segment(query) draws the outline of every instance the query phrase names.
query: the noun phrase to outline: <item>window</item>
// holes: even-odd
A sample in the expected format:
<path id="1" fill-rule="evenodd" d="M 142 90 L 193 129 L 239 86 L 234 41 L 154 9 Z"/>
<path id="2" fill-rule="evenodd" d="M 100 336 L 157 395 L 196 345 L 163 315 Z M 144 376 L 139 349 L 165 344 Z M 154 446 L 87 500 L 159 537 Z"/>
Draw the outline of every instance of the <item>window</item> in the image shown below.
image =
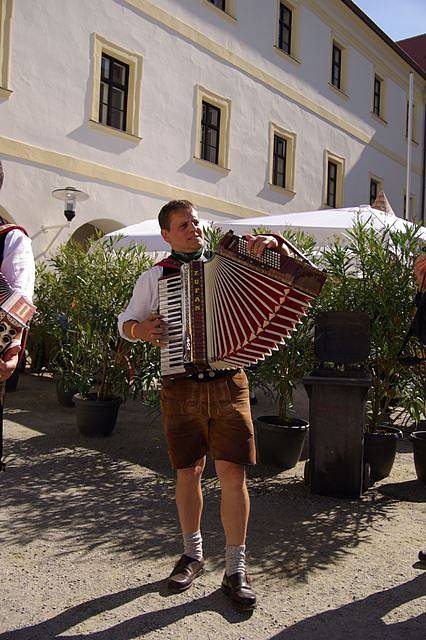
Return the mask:
<path id="1" fill-rule="evenodd" d="M 9 88 L 10 53 L 11 48 L 10 44 L 12 11 L 12 0 L 0 0 L 0 98 L 8 98 L 12 92 Z"/>
<path id="2" fill-rule="evenodd" d="M 272 184 L 285 188 L 286 186 L 286 167 L 287 145 L 286 139 L 275 134 L 274 137 L 273 164 L 273 177 Z"/>
<path id="3" fill-rule="evenodd" d="M 331 80 L 331 84 L 336 88 L 340 90 L 342 87 L 342 49 L 333 41 L 332 52 L 332 57 Z"/>
<path id="4" fill-rule="evenodd" d="M 337 92 L 340 97 L 347 98 L 348 78 L 348 66 L 349 48 L 343 39 L 337 34 L 331 33 L 330 50 L 330 73 L 328 85 L 333 91 Z"/>
<path id="5" fill-rule="evenodd" d="M 272 189 L 280 191 L 284 190 L 294 195 L 294 172 L 296 135 L 273 123 L 270 123 L 270 148 L 269 171 L 269 184 Z"/>
<path id="6" fill-rule="evenodd" d="M 336 163 L 329 160 L 328 162 L 327 177 L 327 205 L 331 207 L 336 208 L 337 204 L 337 174 L 338 168 Z"/>
<path id="7" fill-rule="evenodd" d="M 326 150 L 325 155 L 325 183 L 324 204 L 329 207 L 338 208 L 343 206 L 343 195 L 344 179 L 345 163 L 344 159 Z"/>
<path id="8" fill-rule="evenodd" d="M 126 118 L 127 112 L 128 90 L 129 66 L 105 54 L 102 54 L 101 65 L 100 101 L 99 122 L 105 125 L 111 126 L 126 132 Z"/>
<path id="9" fill-rule="evenodd" d="M 380 117 L 381 115 L 381 89 L 382 81 L 378 76 L 374 76 L 374 90 L 373 107 L 373 111 L 376 115 Z"/>
<path id="10" fill-rule="evenodd" d="M 202 106 L 201 137 L 201 159 L 217 164 L 219 163 L 220 122 L 220 108 L 203 101 Z"/>
<path id="11" fill-rule="evenodd" d="M 236 0 L 202 0 L 202 2 L 206 4 L 216 12 L 225 18 L 231 18 L 231 20 L 236 20 L 235 13 L 235 8 Z"/>
<path id="12" fill-rule="evenodd" d="M 412 141 L 416 142 L 416 106 L 414 102 L 412 105 Z M 406 112 L 405 133 L 405 137 L 408 137 L 408 125 L 409 107 L 409 103 L 407 100 L 406 107 Z"/>
<path id="13" fill-rule="evenodd" d="M 294 0 L 276 0 L 276 29 L 274 46 L 276 51 L 292 62 L 299 63 L 299 51 L 300 47 L 299 38 L 299 4 Z"/>
<path id="14" fill-rule="evenodd" d="M 142 80 L 142 56 L 124 49 L 118 45 L 113 44 L 97 34 L 94 34 L 93 73 L 92 104 L 89 126 L 136 141 L 140 141 L 141 84 Z"/>
<path id="15" fill-rule="evenodd" d="M 216 94 L 205 88 L 198 85 L 196 89 L 196 144 L 194 152 L 194 159 L 204 164 L 224 170 L 229 171 L 229 158 L 230 116 L 231 103 L 230 100 Z"/>
<path id="16" fill-rule="evenodd" d="M 278 42 L 278 47 L 287 54 L 291 54 L 292 17 L 292 12 L 284 3 L 280 2 L 279 7 L 279 19 Z"/>
<path id="17" fill-rule="evenodd" d="M 223 11 L 226 11 L 226 0 L 208 0 L 208 2 L 209 2 L 215 6 Z"/>
<path id="18" fill-rule="evenodd" d="M 374 203 L 377 198 L 377 197 L 379 190 L 379 183 L 378 181 L 374 179 L 370 179 L 370 207 Z"/>

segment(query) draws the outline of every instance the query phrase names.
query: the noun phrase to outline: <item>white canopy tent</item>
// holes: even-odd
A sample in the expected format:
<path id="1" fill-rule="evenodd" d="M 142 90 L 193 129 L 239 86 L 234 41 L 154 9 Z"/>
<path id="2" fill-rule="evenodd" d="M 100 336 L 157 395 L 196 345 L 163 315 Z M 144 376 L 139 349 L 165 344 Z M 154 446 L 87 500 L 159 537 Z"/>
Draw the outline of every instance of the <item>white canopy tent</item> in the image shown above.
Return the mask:
<path id="1" fill-rule="evenodd" d="M 127 247 L 133 244 L 144 244 L 147 250 L 151 252 L 168 251 L 169 245 L 163 240 L 158 223 L 158 219 L 149 219 L 142 222 L 122 228 L 107 234 L 103 238 L 103 240 L 111 238 L 116 239 L 115 246 L 119 248 Z"/>
<path id="2" fill-rule="evenodd" d="M 278 232 L 287 229 L 300 230 L 313 236 L 319 246 L 324 246 L 333 242 L 337 236 L 344 244 L 346 237 L 346 231 L 352 227 L 357 219 L 364 222 L 368 221 L 375 229 L 379 230 L 388 225 L 395 229 L 404 229 L 404 225 L 411 225 L 413 224 L 392 214 L 384 213 L 367 205 L 362 205 L 355 207 L 323 210 L 252 218 L 228 220 L 213 223 L 213 228 L 220 228 L 224 231 L 231 229 L 237 234 L 242 235 L 252 232 L 253 228 L 262 227 Z M 421 236 L 426 242 L 426 227 L 422 227 Z"/>

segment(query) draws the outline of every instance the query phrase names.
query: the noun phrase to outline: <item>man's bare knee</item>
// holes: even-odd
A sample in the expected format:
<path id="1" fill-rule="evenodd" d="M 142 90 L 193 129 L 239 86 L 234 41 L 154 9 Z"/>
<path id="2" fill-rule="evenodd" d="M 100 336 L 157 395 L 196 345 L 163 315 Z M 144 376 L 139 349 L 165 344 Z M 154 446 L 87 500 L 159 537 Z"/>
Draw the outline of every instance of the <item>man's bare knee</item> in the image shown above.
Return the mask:
<path id="1" fill-rule="evenodd" d="M 222 486 L 238 489 L 245 485 L 245 467 L 241 465 L 232 462 L 220 460 L 215 461 L 216 472 Z"/>
<path id="2" fill-rule="evenodd" d="M 205 457 L 196 461 L 196 463 L 191 467 L 186 468 L 177 470 L 177 482 L 185 484 L 196 484 L 200 481 L 205 465 Z"/>

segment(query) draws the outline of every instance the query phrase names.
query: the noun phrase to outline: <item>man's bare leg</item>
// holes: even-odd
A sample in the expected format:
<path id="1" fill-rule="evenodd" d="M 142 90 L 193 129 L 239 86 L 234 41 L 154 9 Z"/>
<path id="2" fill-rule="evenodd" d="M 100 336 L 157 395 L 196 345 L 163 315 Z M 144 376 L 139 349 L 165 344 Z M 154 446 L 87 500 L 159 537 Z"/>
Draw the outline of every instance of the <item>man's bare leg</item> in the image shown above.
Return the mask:
<path id="1" fill-rule="evenodd" d="M 222 584 L 222 588 L 226 595 L 240 608 L 244 610 L 252 610 L 256 605 L 256 597 L 247 580 L 245 565 L 245 544 L 250 506 L 250 502 L 246 484 L 245 467 L 228 461 L 217 460 L 215 464 L 221 487 L 221 517 L 226 539 L 226 569 Z"/>
<path id="2" fill-rule="evenodd" d="M 201 516 L 203 507 L 203 497 L 201 487 L 201 480 L 206 461 L 205 456 L 198 460 L 193 467 L 177 470 L 176 489 L 175 498 L 178 511 L 181 529 L 183 534 L 195 532 L 200 529 Z"/>
<path id="3" fill-rule="evenodd" d="M 201 487 L 201 479 L 205 464 L 205 456 L 197 461 L 193 467 L 177 470 L 176 491 L 176 501 L 184 544 L 184 552 L 169 577 L 168 584 L 169 588 L 175 591 L 183 591 L 190 587 L 195 578 L 202 573 L 204 564 L 200 526 L 203 504 L 203 499 Z"/>

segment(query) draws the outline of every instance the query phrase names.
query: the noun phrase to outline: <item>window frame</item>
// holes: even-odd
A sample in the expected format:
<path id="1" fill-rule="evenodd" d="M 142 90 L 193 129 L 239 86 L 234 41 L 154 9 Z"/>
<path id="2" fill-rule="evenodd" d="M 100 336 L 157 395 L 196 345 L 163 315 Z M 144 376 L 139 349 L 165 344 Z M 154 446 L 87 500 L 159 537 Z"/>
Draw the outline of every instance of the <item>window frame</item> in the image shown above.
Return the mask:
<path id="1" fill-rule="evenodd" d="M 12 28 L 13 6 L 14 0 L 0 0 L 0 99 L 8 99 L 12 93 L 10 86 L 10 72 L 11 50 L 11 34 Z"/>
<path id="2" fill-rule="evenodd" d="M 206 5 L 216 13 L 224 18 L 227 18 L 234 22 L 237 20 L 236 15 L 236 0 L 224 0 L 224 9 L 217 6 L 209 0 L 201 0 L 204 5 Z"/>
<path id="3" fill-rule="evenodd" d="M 213 168 L 226 173 L 230 171 L 229 163 L 230 145 L 231 100 L 220 95 L 200 85 L 195 85 L 195 92 L 196 105 L 195 114 L 195 145 L 193 159 L 200 164 L 207 167 Z M 218 163 L 214 163 L 204 159 L 201 155 L 202 115 L 203 117 L 203 101 L 220 110 L 219 150 L 218 151 Z"/>
<path id="4" fill-rule="evenodd" d="M 387 125 L 386 117 L 387 109 L 386 99 L 387 93 L 387 86 L 386 79 L 383 73 L 375 69 L 373 74 L 372 95 L 372 106 L 371 113 L 372 117 L 378 121 L 382 124 Z M 380 93 L 379 114 L 375 111 L 376 81 L 380 82 Z"/>
<path id="5" fill-rule="evenodd" d="M 331 73 L 331 77 L 330 81 L 333 87 L 341 91 L 342 89 L 342 83 L 343 69 L 342 65 L 343 59 L 343 51 L 341 47 L 333 40 L 332 47 L 332 54 Z M 339 52 L 338 70 L 337 85 L 334 81 L 335 59 L 335 51 Z"/>
<path id="6" fill-rule="evenodd" d="M 300 64 L 299 53 L 300 44 L 299 41 L 299 8 L 298 3 L 294 0 L 276 0 L 275 9 L 275 33 L 274 48 L 276 52 L 286 59 L 292 62 Z M 290 43 L 290 49 L 288 52 L 281 47 L 280 18 L 281 16 L 281 6 L 283 6 L 290 12 L 291 18 Z"/>
<path id="7" fill-rule="evenodd" d="M 374 178 L 370 177 L 369 199 L 369 203 L 371 207 L 376 200 L 378 195 L 380 191 L 380 183 Z M 372 190 L 372 186 L 375 185 L 375 192 L 373 195 Z"/>
<path id="8" fill-rule="evenodd" d="M 416 108 L 417 104 L 414 100 L 412 106 L 413 111 L 412 126 L 412 133 L 411 142 L 418 144 L 417 137 L 417 110 Z M 407 96 L 406 105 L 405 130 L 405 139 L 409 138 L 408 137 L 408 115 L 409 103 L 409 99 Z"/>
<path id="9" fill-rule="evenodd" d="M 323 203 L 325 208 L 342 208 L 344 205 L 344 190 L 345 168 L 345 159 L 328 150 L 325 150 L 324 157 L 324 188 Z M 336 166 L 336 175 L 335 198 L 335 205 L 333 206 L 328 203 L 329 193 L 329 162 Z"/>
<path id="10" fill-rule="evenodd" d="M 134 142 L 140 142 L 141 93 L 143 64 L 143 56 L 111 42 L 99 34 L 93 33 L 92 81 L 92 101 L 89 125 L 93 128 L 119 136 Z M 103 53 L 129 67 L 128 78 L 128 89 L 126 111 L 126 127 L 125 131 L 100 122 L 100 106 L 101 66 Z"/>
<path id="11" fill-rule="evenodd" d="M 101 62 L 106 58 L 109 62 L 112 75 L 112 68 L 114 64 L 121 64 L 125 70 L 125 80 L 123 84 L 116 82 L 111 78 L 104 78 L 103 73 L 103 68 L 101 63 L 101 84 L 105 83 L 109 86 L 107 108 L 107 122 L 103 122 L 101 113 L 103 104 L 101 100 L 99 105 L 100 109 L 99 118 L 99 123 L 103 125 L 110 126 L 120 131 L 126 132 L 127 109 L 129 86 L 129 76 L 130 70 L 129 65 L 112 57 L 104 52 L 102 52 L 101 58 Z M 113 89 L 118 89 L 124 93 L 124 109 L 120 110 L 123 114 L 123 128 L 114 126 L 111 122 L 112 118 L 112 111 L 114 108 L 112 105 L 111 94 Z"/>
<path id="12" fill-rule="evenodd" d="M 270 122 L 269 129 L 269 158 L 268 185 L 270 189 L 282 193 L 293 196 L 295 193 L 295 163 L 296 141 L 296 133 L 288 130 L 273 122 Z M 285 140 L 286 144 L 285 175 L 285 187 L 274 183 L 275 151 L 275 137 Z"/>
<path id="13" fill-rule="evenodd" d="M 374 75 L 373 92 L 373 112 L 379 119 L 382 115 L 382 82 L 383 82 L 381 78 L 376 74 Z M 378 86 L 378 91 L 377 89 Z"/>
<path id="14" fill-rule="evenodd" d="M 292 30 L 293 14 L 291 9 L 281 0 L 279 3 L 278 34 L 278 48 L 286 54 L 291 55 L 292 47 Z M 288 49 L 284 48 L 283 44 L 284 38 L 283 39 L 285 29 L 289 30 L 288 31 Z M 283 14 L 285 10 L 289 16 L 289 25 L 287 26 L 283 21 Z"/>
<path id="15" fill-rule="evenodd" d="M 219 165 L 220 136 L 221 126 L 221 109 L 217 106 L 210 103 L 203 99 L 202 102 L 201 138 L 200 143 L 200 159 L 214 164 Z M 209 131 L 216 131 L 216 139 L 217 143 L 215 148 L 208 143 L 208 135 Z M 208 150 L 209 147 L 214 149 L 215 160 L 212 160 L 207 157 L 209 155 Z M 215 111 L 217 114 L 217 124 L 213 124 L 211 116 Z"/>
<path id="16" fill-rule="evenodd" d="M 343 39 L 335 33 L 331 33 L 329 67 L 329 74 L 328 85 L 331 90 L 341 97 L 348 98 L 348 64 L 349 50 L 347 45 Z M 334 51 L 336 47 L 340 52 L 340 86 L 333 85 L 334 55 Z"/>

